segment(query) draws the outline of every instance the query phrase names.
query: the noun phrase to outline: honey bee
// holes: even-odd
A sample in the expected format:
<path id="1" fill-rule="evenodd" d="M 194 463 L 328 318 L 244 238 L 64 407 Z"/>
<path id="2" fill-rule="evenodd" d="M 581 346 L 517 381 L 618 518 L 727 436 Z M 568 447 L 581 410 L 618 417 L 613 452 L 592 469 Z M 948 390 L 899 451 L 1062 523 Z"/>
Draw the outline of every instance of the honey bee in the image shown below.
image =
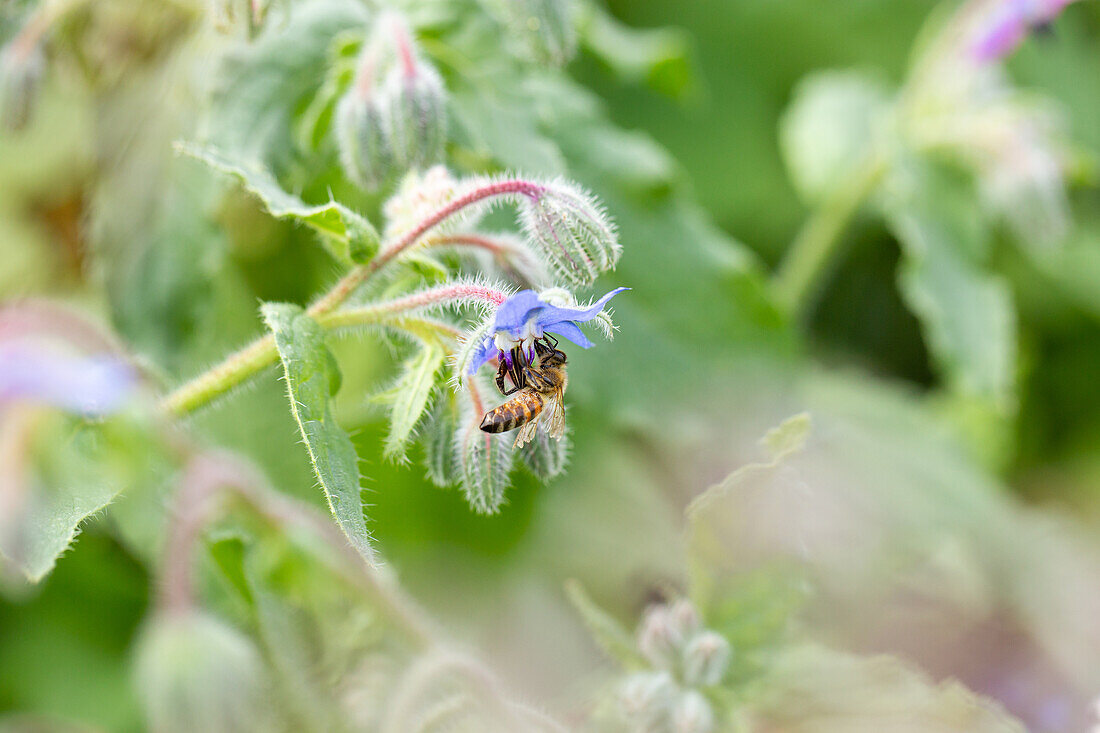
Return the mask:
<path id="1" fill-rule="evenodd" d="M 553 438 L 561 438 L 565 428 L 563 397 L 568 382 L 565 367 L 567 359 L 564 352 L 556 348 L 556 342 L 549 337 L 544 337 L 534 343 L 534 361 L 529 361 L 521 349 L 513 349 L 511 366 L 502 363 L 497 376 L 497 385 L 505 396 L 518 392 L 516 396 L 485 414 L 479 428 L 487 433 L 500 433 L 520 428 L 515 443 L 517 448 L 534 439 L 540 421 L 546 433 Z M 504 374 L 511 377 L 514 386 L 509 390 L 505 389 Z"/>

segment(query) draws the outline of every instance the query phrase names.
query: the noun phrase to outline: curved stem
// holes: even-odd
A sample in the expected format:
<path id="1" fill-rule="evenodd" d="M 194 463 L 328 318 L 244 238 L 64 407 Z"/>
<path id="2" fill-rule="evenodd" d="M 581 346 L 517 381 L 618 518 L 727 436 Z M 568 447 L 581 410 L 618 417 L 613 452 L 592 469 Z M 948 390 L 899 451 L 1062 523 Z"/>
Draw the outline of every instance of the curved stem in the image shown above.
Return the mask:
<path id="1" fill-rule="evenodd" d="M 380 270 L 400 254 L 419 242 L 422 237 L 445 220 L 465 208 L 486 199 L 498 196 L 521 195 L 536 198 L 542 195 L 544 188 L 536 183 L 520 179 L 506 179 L 481 186 L 441 207 L 423 220 L 413 229 L 391 244 L 384 246 L 373 260 L 350 271 L 324 296 L 314 303 L 308 310 L 309 315 L 316 316 L 335 310 L 361 285 L 375 273 Z"/>
<path id="2" fill-rule="evenodd" d="M 842 250 L 844 229 L 862 204 L 872 192 L 884 173 L 884 164 L 879 156 L 870 156 L 840 187 L 833 191 L 811 215 L 798 233 L 773 278 L 773 288 L 779 302 L 795 319 L 804 318 L 811 309 L 825 279 L 830 272 Z"/>

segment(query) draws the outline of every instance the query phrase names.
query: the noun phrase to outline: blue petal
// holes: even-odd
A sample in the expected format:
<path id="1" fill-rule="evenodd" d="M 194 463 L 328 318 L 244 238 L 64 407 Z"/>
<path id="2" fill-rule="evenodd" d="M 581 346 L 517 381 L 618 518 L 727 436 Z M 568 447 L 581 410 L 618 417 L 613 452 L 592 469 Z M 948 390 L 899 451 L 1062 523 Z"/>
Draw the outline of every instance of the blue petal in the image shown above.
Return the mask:
<path id="1" fill-rule="evenodd" d="M 528 320 L 532 312 L 547 307 L 533 290 L 528 289 L 516 293 L 501 304 L 496 313 L 495 320 L 495 331 L 506 333 L 514 338 L 519 338 L 522 329 Z"/>
<path id="2" fill-rule="evenodd" d="M 590 348 L 594 345 L 585 335 L 573 321 L 562 321 L 557 323 L 546 326 L 545 330 L 559 335 L 585 349 Z"/>
<path id="3" fill-rule="evenodd" d="M 467 374 L 472 375 L 483 365 L 492 359 L 497 350 L 494 341 L 493 337 L 486 337 L 479 346 L 477 346 L 468 368 Z"/>
<path id="4" fill-rule="evenodd" d="M 552 330 L 551 325 L 569 321 L 576 323 L 586 322 L 593 319 L 602 311 L 609 300 L 619 293 L 631 289 L 624 287 L 620 287 L 606 294 L 592 305 L 586 308 L 575 308 L 546 305 L 538 312 L 536 323 L 545 330 Z"/>

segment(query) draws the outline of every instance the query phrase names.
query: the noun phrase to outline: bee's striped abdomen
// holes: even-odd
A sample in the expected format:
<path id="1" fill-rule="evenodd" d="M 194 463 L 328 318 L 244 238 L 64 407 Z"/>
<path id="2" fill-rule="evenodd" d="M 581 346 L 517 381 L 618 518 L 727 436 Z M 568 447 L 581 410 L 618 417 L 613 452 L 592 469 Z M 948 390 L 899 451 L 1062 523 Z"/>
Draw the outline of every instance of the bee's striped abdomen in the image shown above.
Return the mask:
<path id="1" fill-rule="evenodd" d="M 544 406 L 544 399 L 542 395 L 530 389 L 524 389 L 512 399 L 486 413 L 480 426 L 481 430 L 491 433 L 501 433 L 516 429 L 534 419 L 540 414 Z"/>

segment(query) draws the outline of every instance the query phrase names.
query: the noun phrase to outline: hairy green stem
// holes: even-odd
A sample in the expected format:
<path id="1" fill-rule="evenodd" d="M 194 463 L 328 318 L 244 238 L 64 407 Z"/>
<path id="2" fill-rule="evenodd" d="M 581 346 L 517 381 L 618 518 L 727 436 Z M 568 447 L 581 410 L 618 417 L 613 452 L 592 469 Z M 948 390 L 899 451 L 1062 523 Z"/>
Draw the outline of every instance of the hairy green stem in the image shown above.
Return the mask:
<path id="1" fill-rule="evenodd" d="M 320 326 L 327 331 L 388 323 L 406 327 L 415 333 L 431 334 L 442 340 L 455 340 L 458 335 L 457 330 L 447 324 L 416 318 L 403 318 L 402 314 L 435 303 L 469 300 L 479 300 L 499 305 L 507 295 L 503 292 L 484 286 L 469 284 L 452 284 L 426 290 L 389 301 L 324 313 L 314 316 Z M 181 386 L 164 399 L 161 407 L 171 415 L 184 415 L 224 394 L 267 367 L 272 366 L 279 360 L 274 338 L 270 334 L 259 338 L 249 345 L 228 357 L 225 361 Z"/>
<path id="2" fill-rule="evenodd" d="M 803 319 L 812 308 L 823 284 L 842 251 L 844 240 L 842 235 L 848 223 L 879 182 L 884 172 L 883 161 L 877 156 L 871 156 L 819 205 L 799 231 L 773 279 L 773 288 L 781 306 L 796 319 Z"/>
<path id="3" fill-rule="evenodd" d="M 187 414 L 238 386 L 250 377 L 278 361 L 278 354 L 273 336 L 269 334 L 257 339 L 247 346 L 232 354 L 219 364 L 180 386 L 163 399 L 161 405 L 162 409 L 171 415 L 180 416 Z"/>

